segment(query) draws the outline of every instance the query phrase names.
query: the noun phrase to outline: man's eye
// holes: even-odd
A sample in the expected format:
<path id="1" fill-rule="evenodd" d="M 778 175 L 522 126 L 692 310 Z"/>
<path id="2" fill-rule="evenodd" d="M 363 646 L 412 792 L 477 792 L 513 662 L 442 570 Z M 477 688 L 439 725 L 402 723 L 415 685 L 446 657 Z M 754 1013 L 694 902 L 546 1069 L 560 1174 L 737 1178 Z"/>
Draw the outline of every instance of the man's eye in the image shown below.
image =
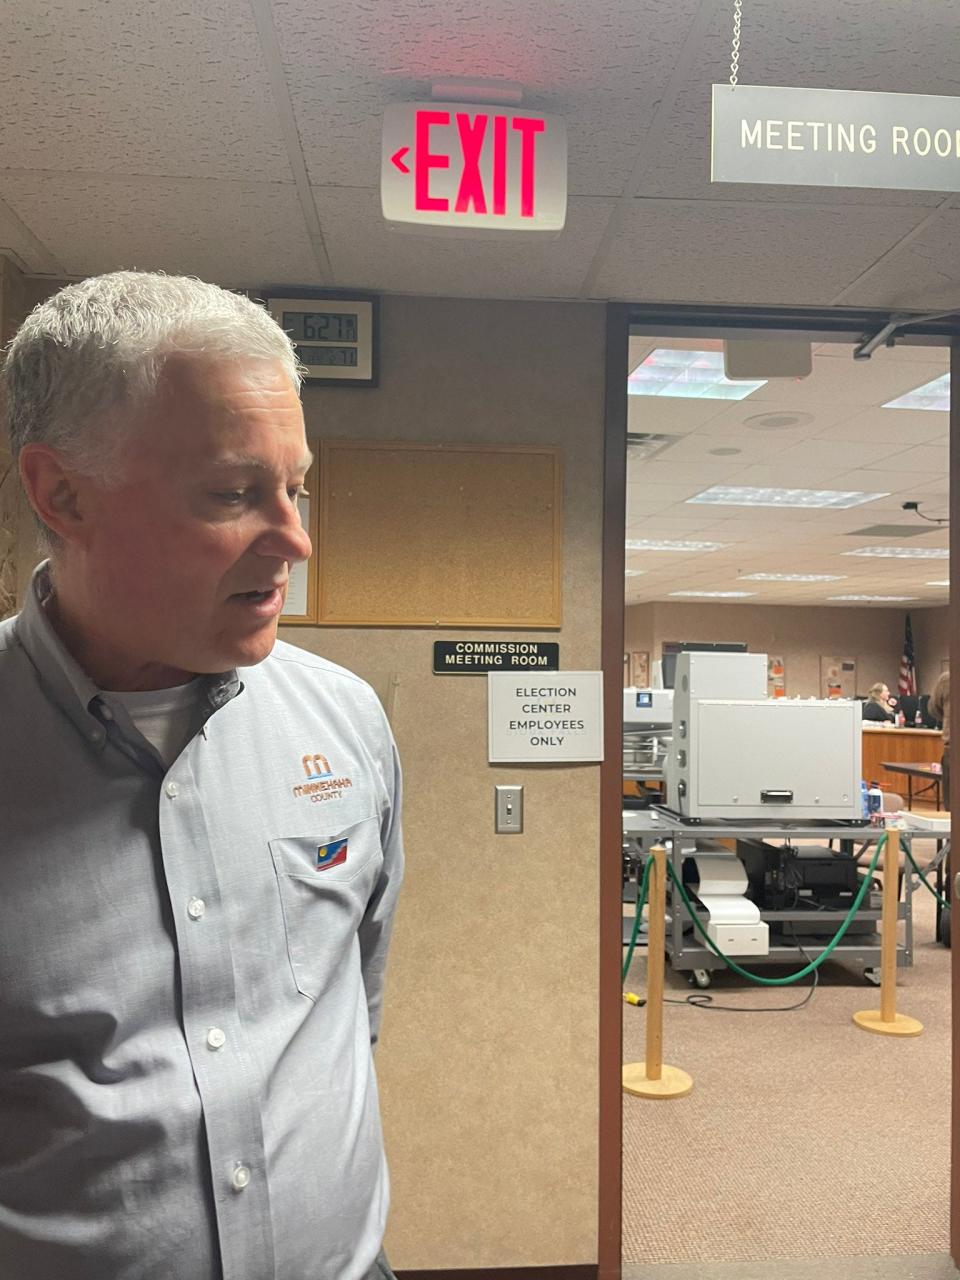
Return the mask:
<path id="1" fill-rule="evenodd" d="M 303 484 L 292 486 L 288 489 L 288 494 L 291 500 L 295 502 L 301 498 L 308 498 L 310 494 Z"/>
<path id="2" fill-rule="evenodd" d="M 247 495 L 245 491 L 233 490 L 235 491 L 227 491 L 217 492 L 213 494 L 214 498 L 220 502 L 229 505 L 238 505 L 244 501 Z"/>

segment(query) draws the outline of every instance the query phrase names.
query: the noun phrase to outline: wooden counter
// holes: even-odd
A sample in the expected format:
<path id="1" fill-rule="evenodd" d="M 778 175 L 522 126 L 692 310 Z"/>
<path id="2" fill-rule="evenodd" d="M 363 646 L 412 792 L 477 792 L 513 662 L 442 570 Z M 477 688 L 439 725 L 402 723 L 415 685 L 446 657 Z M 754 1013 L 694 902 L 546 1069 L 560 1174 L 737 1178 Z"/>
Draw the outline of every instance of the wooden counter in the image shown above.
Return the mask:
<path id="1" fill-rule="evenodd" d="M 862 777 L 869 783 L 875 779 L 882 789 L 905 795 L 905 779 L 901 776 L 887 773 L 881 766 L 881 761 L 927 765 L 940 762 L 942 751 L 942 734 L 939 730 L 887 727 L 880 725 L 871 728 L 865 723 L 862 730 Z"/>

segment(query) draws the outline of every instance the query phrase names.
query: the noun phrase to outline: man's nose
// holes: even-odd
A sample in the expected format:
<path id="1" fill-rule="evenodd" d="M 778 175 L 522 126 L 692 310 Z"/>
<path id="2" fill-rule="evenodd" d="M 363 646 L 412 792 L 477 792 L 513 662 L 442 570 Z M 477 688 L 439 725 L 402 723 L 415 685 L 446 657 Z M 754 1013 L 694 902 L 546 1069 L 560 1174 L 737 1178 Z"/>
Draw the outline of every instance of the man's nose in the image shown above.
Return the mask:
<path id="1" fill-rule="evenodd" d="M 271 526 L 258 541 L 256 550 L 261 554 L 294 563 L 308 560 L 312 552 L 312 544 L 308 534 L 301 524 L 298 508 L 287 502 L 279 505 L 276 516 L 271 522 Z"/>

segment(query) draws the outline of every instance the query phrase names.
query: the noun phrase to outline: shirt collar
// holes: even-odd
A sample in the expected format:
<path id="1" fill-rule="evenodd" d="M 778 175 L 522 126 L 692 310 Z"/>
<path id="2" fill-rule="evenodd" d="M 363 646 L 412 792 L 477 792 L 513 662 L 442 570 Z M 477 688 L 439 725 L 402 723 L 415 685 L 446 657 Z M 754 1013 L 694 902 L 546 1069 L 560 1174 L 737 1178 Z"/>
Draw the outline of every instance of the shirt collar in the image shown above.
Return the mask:
<path id="1" fill-rule="evenodd" d="M 17 624 L 18 638 L 36 670 L 47 695 L 60 707 L 84 737 L 92 750 L 103 751 L 107 737 L 100 711 L 103 703 L 103 692 L 94 684 L 68 651 L 52 626 L 43 604 L 54 595 L 49 560 L 45 560 L 35 569 Z M 212 711 L 219 709 L 244 688 L 235 669 L 207 677 L 204 695 Z"/>

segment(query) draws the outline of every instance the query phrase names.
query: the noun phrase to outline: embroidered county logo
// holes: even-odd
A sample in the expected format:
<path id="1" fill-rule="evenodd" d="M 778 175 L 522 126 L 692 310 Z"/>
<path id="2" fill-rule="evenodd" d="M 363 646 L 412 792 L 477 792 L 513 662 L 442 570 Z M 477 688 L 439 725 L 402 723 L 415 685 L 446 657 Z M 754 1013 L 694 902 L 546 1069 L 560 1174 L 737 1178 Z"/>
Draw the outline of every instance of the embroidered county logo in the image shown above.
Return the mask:
<path id="1" fill-rule="evenodd" d="M 336 777 L 326 756 L 318 753 L 307 753 L 301 757 L 301 766 L 306 780 L 291 788 L 295 798 L 307 797 L 314 803 L 339 798 L 343 791 L 353 785 L 352 780 L 345 776 Z"/>
<path id="2" fill-rule="evenodd" d="M 317 871 L 324 871 L 347 862 L 348 840 L 344 839 L 319 846 L 318 845 L 315 869 Z"/>
<path id="3" fill-rule="evenodd" d="M 303 756 L 301 761 L 304 772 L 308 780 L 332 777 L 332 773 L 327 759 L 319 754 L 308 754 Z"/>

